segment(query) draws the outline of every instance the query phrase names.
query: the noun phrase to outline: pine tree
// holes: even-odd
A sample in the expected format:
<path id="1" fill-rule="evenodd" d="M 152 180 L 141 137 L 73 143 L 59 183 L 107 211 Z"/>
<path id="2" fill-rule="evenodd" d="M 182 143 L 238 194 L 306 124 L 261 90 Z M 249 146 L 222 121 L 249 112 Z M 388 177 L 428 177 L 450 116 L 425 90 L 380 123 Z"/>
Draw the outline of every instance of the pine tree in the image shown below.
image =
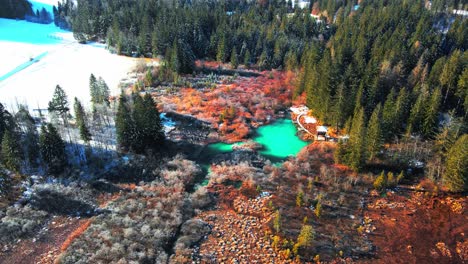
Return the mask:
<path id="1" fill-rule="evenodd" d="M 406 135 L 410 136 L 413 133 L 420 133 L 421 131 L 422 123 L 424 112 L 424 105 L 426 98 L 426 94 L 423 90 L 419 95 L 412 107 L 410 113 L 407 123 L 407 126 Z"/>
<path id="2" fill-rule="evenodd" d="M 266 49 L 264 49 L 262 53 L 261 53 L 257 63 L 260 70 L 266 70 L 270 68 L 270 59 L 269 57 Z"/>
<path id="3" fill-rule="evenodd" d="M 367 131 L 367 144 L 368 160 L 370 161 L 374 159 L 376 155 L 381 149 L 383 140 L 382 141 L 381 120 L 381 106 L 379 103 L 376 108 L 374 110 L 369 121 Z"/>
<path id="4" fill-rule="evenodd" d="M 275 228 L 276 233 L 279 233 L 281 229 L 281 215 L 279 211 L 280 210 L 277 210 L 275 216 L 273 224 L 274 230 Z"/>
<path id="5" fill-rule="evenodd" d="M 339 141 L 337 145 L 337 147 L 334 153 L 334 159 L 335 163 L 340 164 L 347 164 L 347 162 L 349 158 L 348 156 L 349 154 L 348 144 L 342 141 Z"/>
<path id="6" fill-rule="evenodd" d="M 344 125 L 345 110 L 347 98 L 346 97 L 344 83 L 341 83 L 338 87 L 337 91 L 333 99 L 332 113 L 331 120 L 337 130 Z"/>
<path id="7" fill-rule="evenodd" d="M 38 165 L 38 157 L 40 156 L 39 143 L 39 139 L 35 121 L 30 114 L 28 110 L 25 106 L 21 105 L 18 111 L 15 116 L 15 118 L 21 131 L 23 135 L 20 140 L 24 157 L 29 163 L 29 165 L 36 166 Z"/>
<path id="8" fill-rule="evenodd" d="M 223 36 L 219 39 L 218 43 L 217 50 L 216 60 L 224 63 L 226 59 L 226 39 L 224 33 Z"/>
<path id="9" fill-rule="evenodd" d="M 174 39 L 172 48 L 170 51 L 170 58 L 166 59 L 169 61 L 169 68 L 172 72 L 177 73 L 179 73 L 181 68 L 179 60 L 179 51 L 178 44 L 176 40 L 175 41 Z"/>
<path id="10" fill-rule="evenodd" d="M 463 134 L 453 145 L 449 151 L 447 156 L 445 172 L 443 176 L 443 180 L 444 184 L 448 187 L 450 191 L 458 192 L 467 191 L 468 189 L 468 134 Z"/>
<path id="11" fill-rule="evenodd" d="M 109 107 L 110 105 L 110 100 L 109 102 L 110 94 L 110 90 L 107 84 L 102 77 L 99 77 L 97 82 L 98 90 L 98 101 L 100 104 L 104 104 Z"/>
<path id="12" fill-rule="evenodd" d="M 435 134 L 438 124 L 438 118 L 439 110 L 441 99 L 441 92 L 439 88 L 438 88 L 433 91 L 433 92 L 429 99 L 426 103 L 425 106 L 424 116 L 422 124 L 422 131 L 423 135 L 427 138 L 433 138 Z"/>
<path id="13" fill-rule="evenodd" d="M 55 113 L 61 117 L 65 126 L 66 124 L 67 116 L 69 109 L 67 96 L 64 90 L 58 85 L 57 85 L 54 92 L 53 96 L 52 101 L 49 102 L 48 107 L 48 111 L 51 113 Z"/>
<path id="14" fill-rule="evenodd" d="M 233 69 L 237 69 L 238 65 L 238 61 L 237 50 L 235 46 L 234 46 L 232 50 L 231 57 L 231 65 Z"/>
<path id="15" fill-rule="evenodd" d="M 454 92 L 457 85 L 458 80 L 458 76 L 460 75 L 462 68 L 461 57 L 461 53 L 459 50 L 455 50 L 445 64 L 439 79 L 440 83 L 445 90 L 445 94 L 442 105 L 445 105 L 449 95 Z"/>
<path id="16" fill-rule="evenodd" d="M 319 199 L 314 210 L 314 214 L 315 214 L 317 218 L 320 218 L 322 214 L 322 205 L 320 200 Z"/>
<path id="17" fill-rule="evenodd" d="M 155 28 L 151 36 L 151 47 L 152 57 L 155 58 L 156 58 L 159 52 L 158 43 L 158 32 L 156 28 Z"/>
<path id="18" fill-rule="evenodd" d="M 138 94 L 133 94 L 133 110 L 132 115 L 134 124 L 133 129 L 131 135 L 131 149 L 137 153 L 143 153 L 147 144 L 145 136 L 148 134 L 147 127 L 147 121 L 145 108 L 142 97 Z"/>
<path id="19" fill-rule="evenodd" d="M 379 191 L 381 192 L 385 190 L 388 184 L 387 173 L 386 175 L 385 171 L 382 171 L 380 175 L 376 178 L 373 184 L 374 188 Z"/>
<path id="20" fill-rule="evenodd" d="M 303 225 L 297 239 L 297 241 L 293 248 L 293 253 L 298 256 L 298 251 L 300 247 L 307 247 L 311 245 L 314 239 L 315 235 L 314 228 L 310 225 Z"/>
<path id="21" fill-rule="evenodd" d="M 151 149 L 156 150 L 160 148 L 164 138 L 163 126 L 160 118 L 160 114 L 152 97 L 148 92 L 143 99 L 143 103 L 145 111 L 146 124 L 145 129 L 145 143 L 147 147 Z"/>
<path id="22" fill-rule="evenodd" d="M 406 121 L 409 115 L 409 96 L 405 88 L 402 88 L 399 93 L 395 103 L 395 111 L 393 121 L 393 126 L 392 132 L 395 136 L 400 134 L 403 127 L 404 122 Z"/>
<path id="23" fill-rule="evenodd" d="M 153 78 L 152 73 L 150 69 L 148 69 L 145 75 L 144 80 L 144 86 L 147 87 L 151 87 L 153 84 Z"/>
<path id="24" fill-rule="evenodd" d="M 11 129 L 13 129 L 13 119 L 10 113 L 4 108 L 3 104 L 0 103 L 0 138 L 3 138 L 3 136 L 6 130 Z"/>
<path id="25" fill-rule="evenodd" d="M 468 68 L 465 68 L 461 74 L 461 75 L 458 81 L 456 95 L 457 95 L 459 99 L 457 103 L 457 107 L 463 109 L 462 113 L 463 113 L 466 118 L 468 115 Z"/>
<path id="26" fill-rule="evenodd" d="M 78 126 L 81 139 L 85 142 L 89 142 L 92 138 L 91 134 L 86 124 L 86 115 L 82 106 L 82 105 L 79 100 L 75 97 L 74 100 L 74 109 L 76 121 L 77 126 Z"/>
<path id="27" fill-rule="evenodd" d="M 295 70 L 298 66 L 297 57 L 296 53 L 292 50 L 290 50 L 286 53 L 285 58 L 286 62 L 285 63 L 286 69 L 287 71 L 291 71 Z"/>
<path id="28" fill-rule="evenodd" d="M 102 77 L 97 78 L 92 74 L 90 75 L 89 84 L 91 100 L 94 109 L 98 104 L 106 104 L 108 107 L 110 104 L 109 100 L 110 92 L 109 88 L 108 86 Z"/>
<path id="29" fill-rule="evenodd" d="M 350 149 L 349 159 L 348 164 L 352 169 L 356 171 L 360 171 L 365 163 L 366 157 L 366 128 L 364 116 L 364 111 L 362 107 L 354 116 L 350 133 L 349 145 Z"/>
<path id="30" fill-rule="evenodd" d="M 382 129 L 384 141 L 387 142 L 394 136 L 393 131 L 394 131 L 395 113 L 396 112 L 395 107 L 395 92 L 393 88 L 390 93 L 388 95 L 383 106 L 382 113 Z"/>
<path id="31" fill-rule="evenodd" d="M 188 74 L 192 73 L 195 67 L 195 56 L 192 49 L 189 44 L 188 45 L 185 41 L 181 41 L 178 46 L 179 50 L 178 52 L 179 58 L 180 67 L 179 72 Z"/>
<path id="32" fill-rule="evenodd" d="M 160 148 L 164 137 L 159 112 L 156 107 L 156 105 L 150 94 L 146 94 L 143 99 L 138 95 L 134 95 L 133 114 L 134 125 L 132 141 L 132 149 L 138 153 L 143 153 L 146 149 L 156 150 Z"/>
<path id="33" fill-rule="evenodd" d="M 1 154 L 2 162 L 7 169 L 15 172 L 19 172 L 22 158 L 21 152 L 21 148 L 19 144 L 18 136 L 14 132 L 10 130 L 5 130 L 1 143 Z"/>
<path id="34" fill-rule="evenodd" d="M 296 198 L 296 206 L 301 207 L 303 206 L 304 202 L 304 194 L 302 190 L 301 190 L 297 193 Z"/>
<path id="35" fill-rule="evenodd" d="M 243 62 L 246 67 L 250 67 L 251 59 L 251 55 L 249 49 L 247 49 L 244 55 L 244 60 Z"/>
<path id="36" fill-rule="evenodd" d="M 120 149 L 126 151 L 130 150 L 131 144 L 131 133 L 133 129 L 133 122 L 130 111 L 125 94 L 124 95 L 123 90 L 119 98 L 119 103 L 116 115 L 115 125 L 116 127 L 117 143 Z"/>
<path id="37" fill-rule="evenodd" d="M 40 147 L 42 158 L 47 166 L 49 173 L 54 174 L 59 174 L 64 171 L 67 164 L 67 156 L 65 150 L 65 144 L 59 134 L 56 128 L 52 124 L 42 125 L 39 139 Z"/>

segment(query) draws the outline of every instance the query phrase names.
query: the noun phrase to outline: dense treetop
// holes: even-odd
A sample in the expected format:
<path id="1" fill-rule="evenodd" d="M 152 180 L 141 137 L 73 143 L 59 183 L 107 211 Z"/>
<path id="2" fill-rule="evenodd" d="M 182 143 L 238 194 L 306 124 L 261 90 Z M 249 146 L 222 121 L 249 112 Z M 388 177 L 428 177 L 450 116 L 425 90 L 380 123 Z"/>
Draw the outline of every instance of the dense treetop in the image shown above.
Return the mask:
<path id="1" fill-rule="evenodd" d="M 9 18 L 15 18 L 24 19 L 26 15 L 31 15 L 33 14 L 32 7 L 31 3 L 29 1 L 25 0 L 17 0 L 13 1 L 9 0 L 0 0 L 0 17 Z"/>

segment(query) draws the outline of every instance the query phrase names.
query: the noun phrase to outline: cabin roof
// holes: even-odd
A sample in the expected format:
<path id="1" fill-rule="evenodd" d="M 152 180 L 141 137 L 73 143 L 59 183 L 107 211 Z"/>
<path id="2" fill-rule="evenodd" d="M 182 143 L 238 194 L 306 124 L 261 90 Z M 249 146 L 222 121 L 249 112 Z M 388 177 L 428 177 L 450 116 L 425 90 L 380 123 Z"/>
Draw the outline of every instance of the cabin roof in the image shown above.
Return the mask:
<path id="1" fill-rule="evenodd" d="M 325 134 L 328 130 L 328 127 L 324 126 L 318 126 L 317 129 L 318 134 L 319 132 L 323 132 L 321 133 L 325 132 Z"/>

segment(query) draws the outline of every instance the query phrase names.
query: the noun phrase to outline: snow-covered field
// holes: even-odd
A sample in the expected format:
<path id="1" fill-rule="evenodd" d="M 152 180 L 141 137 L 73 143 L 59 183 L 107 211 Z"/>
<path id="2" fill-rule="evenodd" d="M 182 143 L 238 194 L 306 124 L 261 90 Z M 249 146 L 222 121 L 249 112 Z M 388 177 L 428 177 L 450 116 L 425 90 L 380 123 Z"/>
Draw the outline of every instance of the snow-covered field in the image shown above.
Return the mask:
<path id="1" fill-rule="evenodd" d="M 62 30 L 54 26 L 54 24 L 46 25 L 37 24 L 19 20 L 0 19 L 0 101 L 9 108 L 15 106 L 16 102 L 28 104 L 32 108 L 46 108 L 51 98 L 56 85 L 58 84 L 67 92 L 70 102 L 76 96 L 85 103 L 89 102 L 89 94 L 88 83 L 90 74 L 93 73 L 96 77 L 102 76 L 109 86 L 114 94 L 119 94 L 118 85 L 120 80 L 125 77 L 135 64 L 135 59 L 111 54 L 100 45 L 83 45 L 76 42 L 71 32 Z M 38 0 L 45 3 L 50 0 Z M 30 60 L 41 56 L 36 60 Z"/>

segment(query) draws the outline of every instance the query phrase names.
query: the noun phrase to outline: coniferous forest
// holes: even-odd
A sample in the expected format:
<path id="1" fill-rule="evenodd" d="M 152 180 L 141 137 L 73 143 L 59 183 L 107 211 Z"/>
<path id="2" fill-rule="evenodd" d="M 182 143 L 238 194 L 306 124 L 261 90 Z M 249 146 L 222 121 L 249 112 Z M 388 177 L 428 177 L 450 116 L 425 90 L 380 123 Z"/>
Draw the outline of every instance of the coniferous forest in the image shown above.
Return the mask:
<path id="1" fill-rule="evenodd" d="M 465 237 L 468 182 L 468 17 L 466 0 L 312 0 L 303 8 L 298 7 L 302 1 L 266 0 L 193 1 L 175 0 L 62 0 L 54 7 L 52 16 L 42 12 L 33 13 L 29 2 L 0 0 L 0 17 L 23 19 L 33 15 L 41 23 L 54 22 L 57 27 L 72 31 L 77 43 L 102 42 L 110 53 L 137 58 L 140 62 L 132 73 L 134 83 L 121 84 L 121 94 L 113 94 L 103 78 L 90 74 L 89 81 L 90 102 L 69 99 L 60 85 L 56 86 L 47 109 L 48 118 L 31 116 L 27 105 L 11 111 L 0 104 L 0 246 L 0 262 L 10 260 L 8 253 L 19 251 L 13 244 L 49 236 L 58 244 L 50 255 L 59 263 L 218 263 L 234 260 L 238 263 L 345 263 L 353 262 L 464 263 L 468 260 L 468 242 Z M 317 125 L 327 126 L 333 142 L 320 142 L 306 143 L 300 152 L 277 159 L 261 144 L 254 140 L 262 126 L 290 118 L 302 138 L 309 139 L 299 115 L 296 120 L 292 108 L 304 104 Z M 49 235 L 40 232 L 45 225 L 54 231 Z M 40 183 L 37 175 L 48 176 Z"/>
<path id="2" fill-rule="evenodd" d="M 133 3 L 118 1 L 78 1 L 77 8 L 68 8 L 74 2 L 67 2 L 62 9 L 73 10 L 67 14 L 75 36 L 79 41 L 96 40 L 105 42 L 111 51 L 132 56 L 163 56 L 167 62 L 166 67 L 177 73 L 193 73 L 196 58 L 239 63 L 255 66 L 259 70 L 277 68 L 299 72 L 293 98 L 305 94 L 307 105 L 318 119 L 351 136 L 350 142 L 340 145 L 336 160 L 359 170 L 381 150 L 383 144 L 414 136 L 420 136 L 424 139 L 432 140 L 438 137 L 440 122 L 446 120 L 448 130 L 456 134 L 449 144 L 466 132 L 468 108 L 467 69 L 467 20 L 462 16 L 452 17 L 443 12 L 445 6 L 449 10 L 464 5 L 456 1 L 433 1 L 429 10 L 427 1 L 367 1 L 360 3 L 358 10 L 353 9 L 356 3 L 352 1 L 318 1 L 304 9 L 295 9 L 281 1 L 238 2 L 182 1 L 137 1 Z M 308 13 L 319 10 L 324 23 L 318 23 Z"/>

